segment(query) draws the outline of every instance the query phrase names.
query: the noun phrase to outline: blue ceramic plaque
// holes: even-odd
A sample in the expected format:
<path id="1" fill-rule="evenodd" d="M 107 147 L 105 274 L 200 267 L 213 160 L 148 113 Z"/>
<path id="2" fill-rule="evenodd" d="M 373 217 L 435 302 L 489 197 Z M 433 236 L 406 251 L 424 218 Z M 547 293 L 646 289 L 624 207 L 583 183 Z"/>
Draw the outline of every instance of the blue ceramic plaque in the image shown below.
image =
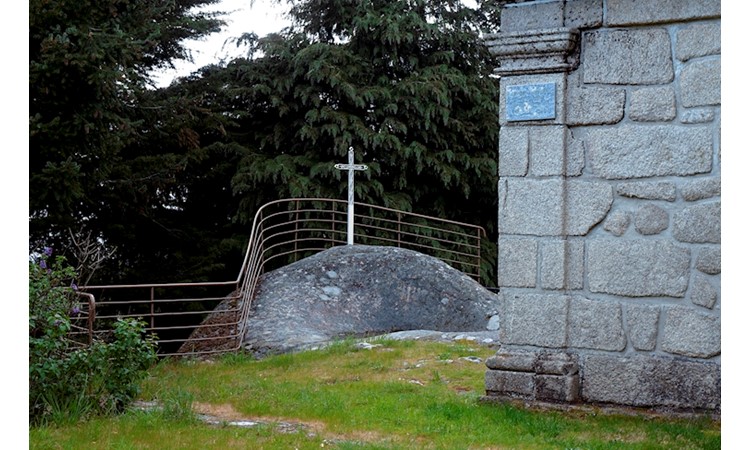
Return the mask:
<path id="1" fill-rule="evenodd" d="M 555 105 L 556 87 L 554 83 L 538 84 L 510 85 L 506 87 L 506 117 L 508 121 L 525 121 L 551 119 L 555 118 Z"/>

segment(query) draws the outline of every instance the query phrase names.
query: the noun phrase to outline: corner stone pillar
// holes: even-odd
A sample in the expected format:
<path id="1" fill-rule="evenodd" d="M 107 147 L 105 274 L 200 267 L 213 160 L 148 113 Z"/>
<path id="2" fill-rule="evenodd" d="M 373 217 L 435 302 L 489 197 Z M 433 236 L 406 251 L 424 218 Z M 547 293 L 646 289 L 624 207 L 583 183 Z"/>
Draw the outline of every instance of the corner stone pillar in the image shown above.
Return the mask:
<path id="1" fill-rule="evenodd" d="M 571 302 L 569 291 L 583 289 L 583 236 L 606 215 L 613 201 L 613 194 L 610 186 L 574 180 L 582 173 L 584 163 L 583 146 L 574 141 L 567 123 L 566 98 L 568 73 L 579 65 L 580 35 L 576 28 L 555 27 L 518 31 L 514 30 L 486 36 L 486 43 L 499 62 L 494 72 L 500 76 L 499 121 L 499 225 L 498 284 L 500 288 L 501 310 L 500 340 L 504 344 L 547 348 L 548 357 L 568 361 L 573 357 L 563 351 L 568 347 L 567 319 Z M 537 369 L 537 353 L 516 352 L 510 357 L 501 351 L 488 366 L 486 378 L 488 397 L 524 398 L 528 400 L 575 402 L 580 398 L 578 369 L 552 375 Z M 546 391 L 533 383 L 554 378 L 556 389 L 555 396 L 541 395 Z M 529 359 L 530 363 L 521 368 L 498 362 Z M 517 17 L 524 16 L 524 4 L 514 6 L 511 13 Z M 526 389 L 519 389 L 509 380 L 524 380 Z M 532 3 L 529 7 L 538 8 L 540 4 Z"/>

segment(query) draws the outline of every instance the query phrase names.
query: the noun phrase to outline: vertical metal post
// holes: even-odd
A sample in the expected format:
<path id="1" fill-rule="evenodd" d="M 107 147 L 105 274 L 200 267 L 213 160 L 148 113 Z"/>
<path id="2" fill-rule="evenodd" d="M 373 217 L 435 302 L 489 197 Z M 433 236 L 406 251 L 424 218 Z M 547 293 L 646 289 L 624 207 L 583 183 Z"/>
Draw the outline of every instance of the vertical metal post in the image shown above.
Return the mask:
<path id="1" fill-rule="evenodd" d="M 397 229 L 397 247 L 401 248 L 401 219 L 402 215 L 399 211 L 397 214 L 397 224 L 398 222 Z"/>
<path id="2" fill-rule="evenodd" d="M 150 287 L 150 322 L 151 330 L 153 331 L 155 325 L 154 316 L 154 287 Z"/>

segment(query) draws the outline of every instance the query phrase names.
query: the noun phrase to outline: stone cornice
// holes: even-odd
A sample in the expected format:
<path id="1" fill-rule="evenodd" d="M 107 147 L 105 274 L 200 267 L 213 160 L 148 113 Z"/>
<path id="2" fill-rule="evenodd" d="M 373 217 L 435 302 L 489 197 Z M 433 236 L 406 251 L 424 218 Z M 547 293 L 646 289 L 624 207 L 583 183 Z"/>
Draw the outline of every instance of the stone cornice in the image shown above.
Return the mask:
<path id="1" fill-rule="evenodd" d="M 577 29 L 565 28 L 553 28 L 517 32 L 490 34 L 485 36 L 485 43 L 489 48 L 490 52 L 497 57 L 498 66 L 493 72 L 500 75 L 516 75 L 540 73 L 565 72 L 576 69 L 579 59 L 579 33 Z"/>

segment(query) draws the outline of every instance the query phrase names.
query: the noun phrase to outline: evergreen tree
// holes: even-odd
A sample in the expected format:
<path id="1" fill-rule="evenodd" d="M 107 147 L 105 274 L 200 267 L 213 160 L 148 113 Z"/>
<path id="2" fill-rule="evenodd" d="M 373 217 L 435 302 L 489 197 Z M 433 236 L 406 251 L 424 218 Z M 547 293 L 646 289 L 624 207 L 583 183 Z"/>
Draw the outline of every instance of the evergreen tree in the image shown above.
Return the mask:
<path id="1" fill-rule="evenodd" d="M 294 25 L 282 32 L 259 39 L 251 35 L 245 36 L 251 57 L 234 60 L 225 67 L 208 67 L 168 89 L 170 96 L 201 99 L 201 105 L 216 114 L 213 131 L 200 137 L 203 151 L 230 153 L 239 165 L 225 168 L 238 204 L 234 219 L 249 224 L 257 208 L 268 201 L 286 197 L 324 197 L 345 198 L 346 176 L 332 166 L 345 161 L 349 146 L 354 148 L 357 160 L 371 167 L 356 183 L 357 200 L 482 225 L 493 234 L 496 221 L 496 154 L 498 129 L 496 113 L 497 83 L 490 75 L 494 62 L 479 37 L 479 28 L 489 19 L 485 10 L 467 8 L 459 1 L 413 0 L 320 0 L 296 2 L 291 11 Z M 485 252 L 490 259 L 494 253 L 490 235 Z"/>
<path id="2" fill-rule="evenodd" d="M 189 57 L 181 41 L 202 36 L 217 30 L 222 23 L 215 14 L 195 11 L 194 7 L 212 4 L 218 0 L 179 0 L 167 2 L 155 2 L 136 0 L 32 0 L 29 5 L 29 98 L 29 121 L 30 145 L 29 184 L 30 248 L 38 247 L 41 242 L 58 246 L 65 241 L 69 230 L 89 229 L 112 245 L 126 248 L 128 243 L 117 239 L 112 229 L 132 229 L 133 222 L 117 221 L 116 211 L 139 209 L 144 212 L 159 206 L 169 194 L 175 173 L 184 165 L 184 154 L 168 154 L 144 145 L 145 140 L 151 140 L 155 124 L 171 111 L 165 105 L 144 102 L 150 84 L 149 75 L 150 70 L 171 66 L 173 59 Z"/>

